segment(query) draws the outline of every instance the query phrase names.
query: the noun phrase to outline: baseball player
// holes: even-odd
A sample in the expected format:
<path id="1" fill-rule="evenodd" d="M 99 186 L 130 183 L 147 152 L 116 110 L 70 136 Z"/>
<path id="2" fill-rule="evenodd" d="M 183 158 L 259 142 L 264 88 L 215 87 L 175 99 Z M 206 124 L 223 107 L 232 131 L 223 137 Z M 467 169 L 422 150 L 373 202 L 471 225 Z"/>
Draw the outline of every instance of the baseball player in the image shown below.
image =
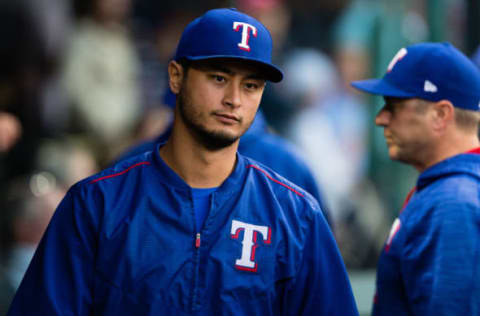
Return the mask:
<path id="1" fill-rule="evenodd" d="M 182 35 L 174 58 L 168 67 L 171 90 L 178 95 L 173 128 L 168 142 L 158 145 L 156 150 L 122 161 L 111 168 L 78 183 L 71 188 L 55 213 L 13 301 L 9 315 L 304 315 L 358 315 L 345 269 L 334 240 L 316 200 L 308 193 L 262 165 L 237 153 L 239 138 L 252 122 L 260 102 L 266 80 L 277 82 L 282 79 L 282 72 L 271 63 L 272 40 L 267 29 L 256 20 L 234 9 L 218 9 L 209 11 L 189 24 Z"/>
<path id="2" fill-rule="evenodd" d="M 449 43 L 420 43 L 401 49 L 392 60 L 383 78 L 352 82 L 353 86 L 363 91 L 384 96 L 385 104 L 375 118 L 376 125 L 383 127 L 389 155 L 393 159 L 412 165 L 420 172 L 416 185 L 394 223 L 379 260 L 377 275 L 377 292 L 374 299 L 373 315 L 480 315 L 480 152 L 478 135 L 480 96 L 480 73 L 476 66 L 465 56 Z"/>

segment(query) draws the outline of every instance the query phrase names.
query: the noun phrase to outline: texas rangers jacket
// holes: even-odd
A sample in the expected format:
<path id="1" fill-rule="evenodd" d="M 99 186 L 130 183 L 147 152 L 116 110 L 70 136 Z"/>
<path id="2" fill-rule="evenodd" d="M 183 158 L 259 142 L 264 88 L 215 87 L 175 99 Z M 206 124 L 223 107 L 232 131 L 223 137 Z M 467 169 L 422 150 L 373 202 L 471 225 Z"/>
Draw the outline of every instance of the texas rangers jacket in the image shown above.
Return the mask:
<path id="1" fill-rule="evenodd" d="M 260 315 L 358 315 L 345 269 L 334 240 L 315 199 L 303 190 L 256 162 L 237 153 L 236 168 L 213 195 L 211 208 L 202 231 L 196 232 L 190 187 L 161 160 L 157 149 L 121 162 L 111 168 L 78 183 L 71 188 L 55 213 L 12 304 L 9 315 Z"/>
<path id="2" fill-rule="evenodd" d="M 393 226 L 389 237 L 379 260 L 377 276 L 377 293 L 375 298 L 373 315 L 480 315 L 480 155 L 472 152 L 452 157 L 427 169 L 419 176 L 415 192 Z"/>

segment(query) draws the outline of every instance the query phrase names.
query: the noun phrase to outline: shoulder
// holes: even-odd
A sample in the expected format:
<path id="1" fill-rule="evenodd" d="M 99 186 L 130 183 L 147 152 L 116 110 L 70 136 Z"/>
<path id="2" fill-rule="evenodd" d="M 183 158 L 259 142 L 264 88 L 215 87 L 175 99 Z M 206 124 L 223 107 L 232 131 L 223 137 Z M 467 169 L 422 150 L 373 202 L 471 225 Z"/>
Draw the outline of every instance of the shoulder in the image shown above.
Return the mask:
<path id="1" fill-rule="evenodd" d="M 462 205 L 467 204 L 474 204 L 478 206 L 480 203 L 479 197 L 480 191 L 480 178 L 477 177 L 471 174 L 459 173 L 453 173 L 440 178 L 439 178 L 423 189 L 420 193 L 424 203 L 437 206 L 446 205 L 458 204 Z"/>
<path id="2" fill-rule="evenodd" d="M 264 214 L 277 221 L 278 225 L 285 227 L 285 231 L 289 231 L 289 238 L 293 238 L 298 241 L 298 245 L 304 245 L 308 234 L 321 232 L 331 234 L 329 227 L 318 201 L 308 192 L 285 178 L 268 167 L 250 158 L 244 157 L 243 165 L 247 170 L 246 184 L 243 190 L 243 196 L 253 196 L 249 198 L 263 210 Z M 264 205 L 263 209 L 260 205 Z"/>
<path id="3" fill-rule="evenodd" d="M 469 200 L 473 198 L 478 200 L 478 194 L 480 187 L 480 155 L 474 154 L 459 154 L 443 161 L 425 170 L 419 177 L 416 187 L 425 192 L 429 195 L 429 199 L 433 199 L 433 202 L 452 199 Z"/>
<path id="4" fill-rule="evenodd" d="M 104 224 L 110 227 L 115 227 L 126 215 L 136 212 L 137 208 L 133 205 L 137 205 L 144 196 L 138 192 L 144 192 L 146 187 L 151 187 L 152 176 L 151 178 L 153 161 L 148 153 L 146 153 L 120 162 L 111 167 L 78 182 L 71 187 L 57 209 L 56 214 L 60 214 L 57 217 L 61 222 L 73 217 L 77 223 L 87 223 L 92 225 L 96 229 Z"/>
<path id="5" fill-rule="evenodd" d="M 84 179 L 75 184 L 72 188 L 73 191 L 80 190 L 90 191 L 99 189 L 107 192 L 110 190 L 121 189 L 123 190 L 135 187 L 139 181 L 148 181 L 148 177 L 146 176 L 151 170 L 154 163 L 152 159 L 152 152 L 150 151 L 119 161 L 110 167 L 103 170 L 98 173 Z"/>
<path id="6" fill-rule="evenodd" d="M 243 163 L 249 177 L 256 183 L 256 187 L 261 191 L 260 194 L 269 194 L 284 205 L 295 206 L 296 208 L 300 208 L 308 210 L 311 212 L 316 212 L 320 210 L 318 202 L 312 195 L 305 190 L 265 165 L 251 158 L 243 157 L 244 159 Z"/>
<path id="7" fill-rule="evenodd" d="M 418 233 L 432 231 L 463 231 L 468 230 L 471 225 L 480 219 L 480 182 L 477 178 L 464 174 L 453 174 L 440 178 L 415 193 L 402 214 L 402 224 L 405 223 L 405 227 Z"/>

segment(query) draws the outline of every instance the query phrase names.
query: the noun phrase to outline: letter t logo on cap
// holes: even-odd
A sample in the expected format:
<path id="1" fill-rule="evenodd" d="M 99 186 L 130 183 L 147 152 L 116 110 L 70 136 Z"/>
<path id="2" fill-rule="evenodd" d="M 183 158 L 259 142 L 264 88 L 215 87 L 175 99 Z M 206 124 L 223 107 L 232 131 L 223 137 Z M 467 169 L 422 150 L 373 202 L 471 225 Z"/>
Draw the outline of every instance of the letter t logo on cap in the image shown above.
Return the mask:
<path id="1" fill-rule="evenodd" d="M 393 68 L 397 62 L 407 55 L 408 52 L 406 48 L 401 48 L 396 54 L 389 64 L 387 70 L 387 72 L 390 72 Z"/>
<path id="2" fill-rule="evenodd" d="M 250 35 L 250 29 L 254 37 L 257 37 L 257 31 L 256 27 L 250 24 L 242 22 L 234 22 L 233 24 L 233 28 L 237 33 L 242 27 L 242 38 L 240 43 L 238 43 L 238 47 L 243 50 L 248 51 L 250 51 L 250 47 L 248 44 L 249 39 Z"/>

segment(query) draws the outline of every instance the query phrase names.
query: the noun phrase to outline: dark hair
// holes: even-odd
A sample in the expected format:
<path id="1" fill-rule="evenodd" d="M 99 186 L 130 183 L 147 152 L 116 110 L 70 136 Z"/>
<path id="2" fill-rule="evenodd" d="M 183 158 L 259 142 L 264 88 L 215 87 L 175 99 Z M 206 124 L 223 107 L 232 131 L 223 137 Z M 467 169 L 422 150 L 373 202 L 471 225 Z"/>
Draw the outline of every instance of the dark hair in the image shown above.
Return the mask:
<path id="1" fill-rule="evenodd" d="M 184 76 L 186 76 L 190 67 L 191 67 L 192 63 L 191 61 L 186 58 L 182 58 L 178 60 L 177 63 L 181 65 L 184 71 Z"/>

